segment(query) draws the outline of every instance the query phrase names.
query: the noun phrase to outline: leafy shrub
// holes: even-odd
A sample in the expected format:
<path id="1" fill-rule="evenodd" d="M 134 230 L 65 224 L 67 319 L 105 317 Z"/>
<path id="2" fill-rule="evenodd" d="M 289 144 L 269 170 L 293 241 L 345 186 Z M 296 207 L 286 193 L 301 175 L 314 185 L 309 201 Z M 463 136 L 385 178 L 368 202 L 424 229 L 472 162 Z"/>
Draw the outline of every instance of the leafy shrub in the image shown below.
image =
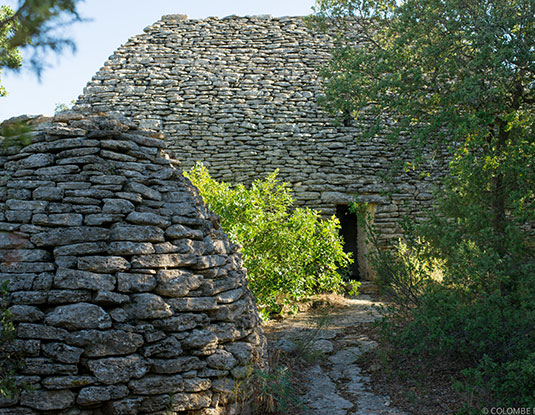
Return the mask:
<path id="1" fill-rule="evenodd" d="M 535 403 L 535 287 L 535 267 L 527 261 L 521 266 L 517 263 L 508 265 L 501 263 L 489 275 L 488 264 L 496 261 L 497 255 L 488 249 L 484 252 L 478 247 L 459 239 L 457 249 L 463 253 L 454 255 L 459 262 L 449 266 L 442 262 L 443 279 L 432 279 L 426 264 L 433 263 L 430 259 L 429 244 L 420 239 L 420 246 L 415 247 L 407 258 L 407 244 L 402 244 L 394 251 L 376 253 L 373 259 L 374 267 L 386 274 L 382 281 L 391 284 L 388 292 L 396 294 L 410 292 L 410 295 L 392 295 L 397 302 L 396 312 L 383 322 L 384 334 L 394 346 L 396 353 L 414 354 L 425 360 L 431 360 L 436 357 L 455 359 L 466 367 L 462 374 L 465 380 L 455 385 L 467 396 L 467 413 L 480 407 L 533 407 Z"/>
<path id="2" fill-rule="evenodd" d="M 280 313 L 289 307 L 292 311 L 296 310 L 296 302 L 316 293 L 341 290 L 343 286 L 342 272 L 352 261 L 348 254 L 344 253 L 342 240 L 338 233 L 339 222 L 335 217 L 322 221 L 319 212 L 306 208 L 292 208 L 293 199 L 288 185 L 278 181 L 276 171 L 269 175 L 263 180 L 256 180 L 249 189 L 242 185 L 231 187 L 228 183 L 218 182 L 210 177 L 208 170 L 202 164 L 198 164 L 185 174 L 199 190 L 209 208 L 220 216 L 222 227 L 233 241 L 243 246 L 244 265 L 248 270 L 249 286 L 256 298 L 261 312 L 265 317 L 271 313 Z"/>
<path id="3" fill-rule="evenodd" d="M 0 397 L 11 399 L 20 391 L 15 381 L 15 369 L 19 367 L 22 362 L 20 358 L 13 350 L 13 342 L 16 335 L 16 331 L 11 319 L 11 314 L 6 307 L 8 291 L 7 283 L 0 284 Z"/>

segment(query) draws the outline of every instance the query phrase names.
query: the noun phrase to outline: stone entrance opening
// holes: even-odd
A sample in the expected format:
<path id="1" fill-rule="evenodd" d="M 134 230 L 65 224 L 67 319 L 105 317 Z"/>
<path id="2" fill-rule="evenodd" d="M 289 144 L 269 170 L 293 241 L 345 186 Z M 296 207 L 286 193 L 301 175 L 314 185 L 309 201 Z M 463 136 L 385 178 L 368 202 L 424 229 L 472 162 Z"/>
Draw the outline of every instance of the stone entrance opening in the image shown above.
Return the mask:
<path id="1" fill-rule="evenodd" d="M 344 242 L 344 251 L 352 254 L 354 261 L 350 269 L 350 278 L 354 280 L 361 280 L 361 275 L 359 267 L 359 262 L 360 256 L 358 250 L 358 242 L 359 230 L 357 215 L 349 211 L 349 205 L 336 205 L 336 215 L 339 220 L 341 225 L 340 234 L 343 238 Z"/>

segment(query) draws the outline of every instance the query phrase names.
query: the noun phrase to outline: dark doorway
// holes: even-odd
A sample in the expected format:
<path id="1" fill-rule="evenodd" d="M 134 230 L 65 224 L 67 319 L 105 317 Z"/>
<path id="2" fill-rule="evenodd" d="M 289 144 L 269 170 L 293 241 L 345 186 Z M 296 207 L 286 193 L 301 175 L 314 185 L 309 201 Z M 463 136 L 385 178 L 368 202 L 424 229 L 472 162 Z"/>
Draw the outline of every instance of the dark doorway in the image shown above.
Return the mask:
<path id="1" fill-rule="evenodd" d="M 336 208 L 336 215 L 339 220 L 341 225 L 340 234 L 343 238 L 344 242 L 344 251 L 352 254 L 354 261 L 350 269 L 350 278 L 354 280 L 360 280 L 359 266 L 358 261 L 358 220 L 356 214 L 349 211 L 349 207 L 346 205 L 338 205 Z"/>

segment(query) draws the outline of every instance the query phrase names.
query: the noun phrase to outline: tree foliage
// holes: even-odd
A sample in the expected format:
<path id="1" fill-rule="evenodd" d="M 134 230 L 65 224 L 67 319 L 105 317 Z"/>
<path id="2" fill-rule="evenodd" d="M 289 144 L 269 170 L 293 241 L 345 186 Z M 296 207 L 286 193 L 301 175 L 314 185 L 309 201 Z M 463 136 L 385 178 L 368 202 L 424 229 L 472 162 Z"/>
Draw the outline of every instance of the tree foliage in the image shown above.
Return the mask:
<path id="1" fill-rule="evenodd" d="M 402 325 L 389 326 L 399 349 L 427 355 L 434 353 L 456 357 L 471 363 L 466 371 L 465 391 L 472 396 L 472 404 L 513 406 L 534 405 L 535 398 L 533 386 L 535 334 L 532 327 L 535 316 L 535 106 L 535 0 L 318 0 L 315 21 L 321 26 L 337 26 L 339 37 L 330 63 L 322 71 L 325 89 L 324 106 L 334 114 L 348 114 L 357 119 L 374 120 L 367 134 L 382 133 L 393 140 L 405 133 L 417 147 L 433 144 L 450 150 L 449 172 L 437 193 L 436 204 L 427 221 L 412 229 L 413 234 L 397 255 L 376 253 L 376 263 L 388 271 L 379 276 L 396 284 L 396 293 L 419 293 Z M 429 278 L 427 264 L 438 259 L 443 273 L 439 282 Z M 522 366 L 521 376 L 513 375 Z"/>
<path id="2" fill-rule="evenodd" d="M 315 293 L 338 291 L 344 288 L 341 274 L 351 261 L 350 257 L 343 251 L 343 242 L 338 232 L 340 226 L 338 220 L 334 217 L 328 220 L 321 220 L 319 212 L 310 209 L 292 208 L 293 200 L 288 185 L 278 182 L 276 171 L 262 180 L 255 181 L 249 189 L 242 185 L 232 187 L 228 183 L 218 182 L 211 178 L 206 168 L 199 163 L 185 174 L 199 190 L 208 207 L 220 216 L 222 228 L 226 231 L 232 241 L 242 246 L 244 264 L 248 271 L 249 286 L 256 298 L 260 309 L 266 315 L 295 309 L 295 303 Z"/>
<path id="3" fill-rule="evenodd" d="M 325 104 L 334 113 L 349 111 L 354 117 L 373 116 L 376 121 L 372 127 L 373 132 L 380 130 L 394 138 L 408 131 L 413 141 L 422 145 L 433 142 L 456 150 L 451 163 L 451 173 L 446 181 L 440 210 L 452 231 L 449 242 L 435 238 L 443 253 L 459 241 L 469 241 L 485 252 L 493 251 L 497 262 L 523 261 L 533 247 L 525 232 L 525 225 L 535 219 L 535 106 L 535 9 L 535 0 L 470 0 L 466 1 L 418 0 L 395 1 L 373 0 L 323 0 L 318 2 L 318 18 L 324 21 L 330 17 L 337 17 L 359 29 L 359 42 L 340 42 L 328 67 L 324 68 Z"/>
<path id="4" fill-rule="evenodd" d="M 32 68 L 39 76 L 45 65 L 44 54 L 50 51 L 60 52 L 66 48 L 75 49 L 74 42 L 60 33 L 58 30 L 76 21 L 82 21 L 77 9 L 77 3 L 84 0 L 19 0 L 16 10 L 4 5 L 0 7 L 0 68 L 19 69 L 22 63 L 21 48 L 31 47 L 33 51 L 29 62 Z M 6 95 L 6 91 L 0 85 L 0 96 Z"/>

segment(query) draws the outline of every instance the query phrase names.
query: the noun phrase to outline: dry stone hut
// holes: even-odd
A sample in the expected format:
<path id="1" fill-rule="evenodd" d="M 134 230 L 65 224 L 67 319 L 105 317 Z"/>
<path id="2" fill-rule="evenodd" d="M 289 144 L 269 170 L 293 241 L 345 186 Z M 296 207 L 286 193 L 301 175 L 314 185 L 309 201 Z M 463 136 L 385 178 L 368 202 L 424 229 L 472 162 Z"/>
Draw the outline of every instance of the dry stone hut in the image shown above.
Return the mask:
<path id="1" fill-rule="evenodd" d="M 18 330 L 16 342 L 8 345 L 9 349 L 23 352 L 25 362 L 16 379 L 31 386 L 13 399 L 0 399 L 0 415 L 62 414 L 67 415 L 187 414 L 197 415 L 233 414 L 234 386 L 263 355 L 264 339 L 237 246 L 229 242 L 219 226 L 217 217 L 208 211 L 196 191 L 175 167 L 177 162 L 164 153 L 166 144 L 158 134 L 136 129 L 134 125 L 100 116 L 85 117 L 75 114 L 65 114 L 34 126 L 31 145 L 0 156 L 2 170 L 0 193 L 0 282 L 10 281 L 9 309 Z"/>
<path id="2" fill-rule="evenodd" d="M 279 168 L 281 179 L 291 184 L 298 204 L 320 209 L 327 215 L 336 214 L 340 217 L 347 246 L 360 261 L 353 272 L 366 279 L 368 268 L 363 255 L 366 249 L 362 232 L 358 232 L 356 218 L 348 213 L 347 204 L 356 194 L 361 201 L 370 203 L 369 210 L 383 244 L 400 236 L 398 221 L 403 215 L 417 217 L 430 205 L 434 165 L 425 166 L 432 172 L 431 177 L 421 178 L 418 172 L 400 174 L 387 186 L 382 178 L 389 172 L 391 165 L 407 156 L 406 149 L 392 147 L 381 137 L 357 144 L 356 138 L 362 126 L 355 122 L 350 125 L 340 125 L 317 106 L 317 99 L 321 92 L 318 69 L 328 61 L 333 39 L 327 35 L 309 32 L 302 17 L 273 18 L 268 16 L 213 18 L 192 21 L 181 15 L 170 15 L 146 28 L 144 33 L 130 39 L 114 53 L 88 84 L 76 105 L 77 109 L 90 112 L 103 111 L 124 115 L 144 126 L 164 132 L 172 149 L 176 149 L 183 168 L 189 168 L 195 161 L 203 161 L 215 178 L 226 181 L 249 183 Z M 391 192 L 387 198 L 383 191 Z"/>

